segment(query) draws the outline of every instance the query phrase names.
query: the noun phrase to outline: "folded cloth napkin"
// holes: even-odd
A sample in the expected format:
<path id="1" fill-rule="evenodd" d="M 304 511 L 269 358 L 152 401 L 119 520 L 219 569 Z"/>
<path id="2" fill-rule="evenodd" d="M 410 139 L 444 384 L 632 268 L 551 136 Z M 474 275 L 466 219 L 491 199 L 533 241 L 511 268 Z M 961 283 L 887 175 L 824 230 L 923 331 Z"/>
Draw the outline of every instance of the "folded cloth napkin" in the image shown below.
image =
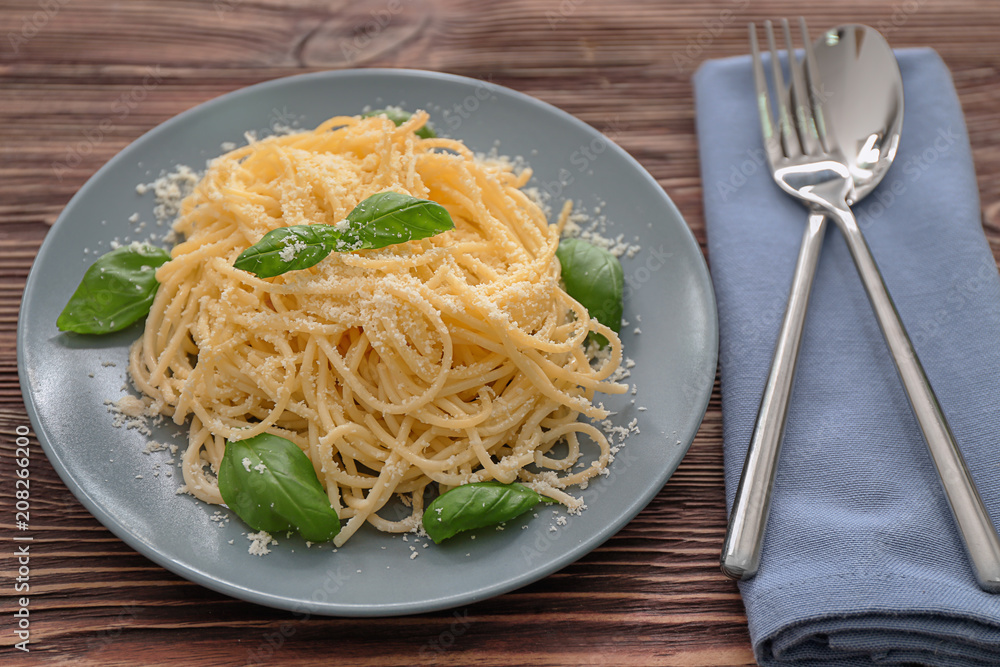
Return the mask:
<path id="1" fill-rule="evenodd" d="M 756 658 L 761 665 L 861 665 L 912 664 L 959 666 L 1000 665 L 1000 596 L 983 592 L 976 585 L 939 480 L 840 232 L 830 223 L 810 302 L 759 573 L 741 586 Z M 903 132 L 896 160 L 881 186 L 853 208 L 995 524 L 1000 525 L 1000 278 L 981 226 L 976 180 L 960 105 L 946 66 L 932 49 L 898 50 L 905 91 Z M 720 318 L 720 355 L 727 498 L 731 508 L 783 312 L 806 217 L 806 209 L 774 184 L 763 153 L 749 56 L 704 63 L 694 78 L 709 253 Z"/>

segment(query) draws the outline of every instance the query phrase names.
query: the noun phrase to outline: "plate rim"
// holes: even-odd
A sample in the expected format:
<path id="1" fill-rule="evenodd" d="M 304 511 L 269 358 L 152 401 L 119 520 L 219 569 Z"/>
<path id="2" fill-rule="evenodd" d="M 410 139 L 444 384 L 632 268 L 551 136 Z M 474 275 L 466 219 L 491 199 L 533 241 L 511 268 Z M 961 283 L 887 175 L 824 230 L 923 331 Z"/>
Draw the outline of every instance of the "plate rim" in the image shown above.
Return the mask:
<path id="1" fill-rule="evenodd" d="M 275 608 L 327 616 L 376 617 L 433 612 L 475 602 L 518 589 L 550 575 L 593 551 L 622 529 L 655 498 L 673 475 L 688 451 L 704 419 L 713 390 L 718 360 L 719 330 L 717 303 L 706 259 L 690 227 L 667 192 L 634 157 L 594 127 L 550 103 L 502 85 L 470 77 L 427 70 L 400 68 L 356 68 L 304 73 L 270 79 L 215 96 L 177 114 L 150 129 L 131 142 L 92 174 L 66 204 L 42 241 L 26 280 L 19 309 L 16 339 L 19 384 L 26 411 L 36 438 L 57 474 L 70 492 L 96 520 L 135 551 L 176 575 L 227 596 Z M 52 247 L 47 240 L 68 222 L 67 212 L 118 163 L 126 160 L 154 135 L 171 129 L 211 106 L 230 103 L 243 97 L 306 80 L 350 79 L 354 77 L 428 79 L 470 86 L 487 85 L 521 102 L 535 107 L 596 138 L 600 138 L 654 188 L 663 204 L 681 224 L 686 252 L 697 258 L 698 287 L 706 301 L 707 356 L 702 362 L 711 380 L 699 387 L 687 433 L 678 433 L 682 450 L 676 464 L 663 472 L 663 480 L 647 493 L 638 495 L 619 515 L 628 518 L 616 524 L 607 525 L 558 556 L 535 566 L 529 566 L 519 575 L 462 592 L 429 599 L 372 605 L 354 603 L 306 602 L 252 589 L 217 578 L 196 565 L 170 558 L 135 534 L 104 510 L 64 463 L 44 430 L 27 379 L 24 338 L 27 316 L 31 310 L 31 296 L 39 279 L 37 267 Z"/>

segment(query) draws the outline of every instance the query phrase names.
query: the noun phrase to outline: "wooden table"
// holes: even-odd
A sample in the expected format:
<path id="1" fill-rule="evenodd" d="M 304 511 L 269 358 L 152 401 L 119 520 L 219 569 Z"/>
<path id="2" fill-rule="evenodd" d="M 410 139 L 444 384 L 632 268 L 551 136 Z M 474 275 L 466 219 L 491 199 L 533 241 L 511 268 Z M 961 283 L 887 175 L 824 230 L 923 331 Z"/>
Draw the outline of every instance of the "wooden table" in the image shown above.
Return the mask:
<path id="1" fill-rule="evenodd" d="M 735 585 L 720 574 L 717 562 L 725 526 L 720 405 L 716 391 L 692 449 L 666 487 L 634 521 L 598 550 L 544 580 L 503 596 L 454 611 L 390 619 L 297 619 L 292 614 L 233 600 L 176 577 L 133 551 L 101 526 L 71 495 L 32 440 L 30 654 L 13 649 L 16 569 L 13 486 L 16 430 L 29 426 L 17 381 L 15 331 L 21 292 L 33 259 L 48 229 L 73 193 L 106 161 L 145 131 L 200 102 L 253 83 L 300 72 L 349 67 L 415 67 L 485 78 L 555 104 L 614 137 L 654 175 L 678 205 L 701 244 L 705 239 L 690 76 L 699 61 L 746 52 L 745 23 L 804 12 L 813 30 L 855 20 L 881 28 L 896 47 L 924 45 L 936 47 L 952 70 L 967 118 L 978 173 L 984 222 L 995 256 L 1000 255 L 1000 10 L 993 0 L 841 2 L 814 9 L 801 2 L 732 0 L 707 2 L 524 0 L 505 2 L 441 0 L 383 0 L 361 3 L 308 0 L 133 0 L 8 0 L 0 6 L 0 519 L 3 606 L 0 635 L 4 664 L 240 664 L 253 661 L 298 664 L 317 661 L 370 665 L 753 665 L 742 602 Z"/>

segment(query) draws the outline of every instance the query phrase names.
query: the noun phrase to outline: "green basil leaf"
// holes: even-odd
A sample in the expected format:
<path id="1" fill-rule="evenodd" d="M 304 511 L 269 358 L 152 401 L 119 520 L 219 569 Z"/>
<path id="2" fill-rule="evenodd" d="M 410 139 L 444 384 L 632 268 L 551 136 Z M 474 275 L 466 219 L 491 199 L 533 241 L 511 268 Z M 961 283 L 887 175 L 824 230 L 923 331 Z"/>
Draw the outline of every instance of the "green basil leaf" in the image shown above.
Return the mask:
<path id="1" fill-rule="evenodd" d="M 260 241 L 243 252 L 233 266 L 264 278 L 314 266 L 333 251 L 348 252 L 363 249 L 376 249 L 412 240 L 423 239 L 454 228 L 454 224 L 446 208 L 434 202 L 395 192 L 384 192 L 369 197 L 356 206 L 338 226 L 322 224 L 302 225 L 280 228 L 267 233 Z"/>
<path id="2" fill-rule="evenodd" d="M 60 330 L 86 334 L 102 334 L 121 330 L 147 315 L 159 284 L 155 277 L 155 270 L 170 259 L 169 253 L 162 249 L 146 245 L 121 247 L 104 254 L 87 270 L 80 284 L 57 319 L 57 326 Z"/>
<path id="3" fill-rule="evenodd" d="M 429 504 L 423 515 L 422 522 L 425 530 L 436 544 L 462 531 L 498 524 L 517 517 L 542 502 L 553 502 L 521 484 L 504 484 L 490 480 L 459 486 L 439 496 Z"/>
<path id="4" fill-rule="evenodd" d="M 348 251 L 379 248 L 407 241 L 426 238 L 454 228 L 454 224 L 448 211 L 438 203 L 390 191 L 373 195 L 360 203 L 346 218 L 348 224 L 337 244 L 337 251 Z"/>
<path id="5" fill-rule="evenodd" d="M 384 115 L 398 127 L 408 120 L 412 117 L 411 113 L 398 108 L 387 108 L 369 111 L 362 114 L 362 118 Z M 428 122 L 421 128 L 415 132 L 416 135 L 426 139 L 435 138 L 437 135 L 432 125 Z"/>
<path id="6" fill-rule="evenodd" d="M 623 309 L 624 280 L 622 267 L 618 259 L 608 251 L 577 238 L 561 240 L 556 254 L 561 264 L 561 276 L 568 294 L 586 308 L 589 315 L 616 332 L 620 331 Z M 607 344 L 607 339 L 595 333 L 594 337 L 602 346 Z"/>
<path id="7" fill-rule="evenodd" d="M 340 233 L 331 225 L 315 224 L 284 227 L 270 231 L 257 243 L 241 253 L 234 264 L 235 268 L 247 271 L 263 278 L 272 277 L 289 271 L 308 268 L 320 262 L 332 252 Z"/>
<path id="8" fill-rule="evenodd" d="M 330 541 L 340 530 L 340 523 L 337 513 L 332 507 L 308 457 L 292 441 L 266 433 L 241 441 L 228 441 L 218 473 L 218 484 L 223 500 L 243 521 L 256 531 L 264 530 L 270 533 L 292 530 L 299 532 L 304 539 L 315 542 Z"/>

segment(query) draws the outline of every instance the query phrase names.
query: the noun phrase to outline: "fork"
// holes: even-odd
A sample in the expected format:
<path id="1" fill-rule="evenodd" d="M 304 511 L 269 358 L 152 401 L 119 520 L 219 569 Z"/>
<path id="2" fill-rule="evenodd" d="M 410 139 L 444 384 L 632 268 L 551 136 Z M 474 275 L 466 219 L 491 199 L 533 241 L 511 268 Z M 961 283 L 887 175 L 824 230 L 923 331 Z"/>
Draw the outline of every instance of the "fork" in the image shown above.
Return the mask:
<path id="1" fill-rule="evenodd" d="M 804 43 L 804 62 L 797 61 L 787 20 L 781 20 L 787 51 L 791 85 L 786 91 L 771 21 L 765 21 L 765 32 L 771 54 L 774 100 L 769 91 L 753 22 L 748 26 L 757 99 L 766 156 L 775 182 L 784 191 L 803 202 L 811 211 L 825 213 L 841 230 L 883 334 L 939 476 L 979 587 L 991 593 L 1000 592 L 1000 540 L 975 486 L 970 473 L 855 218 L 847 203 L 852 198 L 854 185 L 845 157 L 837 149 L 833 129 L 816 94 L 822 87 L 805 21 L 798 19 Z M 732 578 L 748 579 L 756 573 L 760 559 L 760 548 L 767 519 L 780 439 L 767 443 L 751 441 L 733 508 L 721 559 L 722 571 Z"/>

